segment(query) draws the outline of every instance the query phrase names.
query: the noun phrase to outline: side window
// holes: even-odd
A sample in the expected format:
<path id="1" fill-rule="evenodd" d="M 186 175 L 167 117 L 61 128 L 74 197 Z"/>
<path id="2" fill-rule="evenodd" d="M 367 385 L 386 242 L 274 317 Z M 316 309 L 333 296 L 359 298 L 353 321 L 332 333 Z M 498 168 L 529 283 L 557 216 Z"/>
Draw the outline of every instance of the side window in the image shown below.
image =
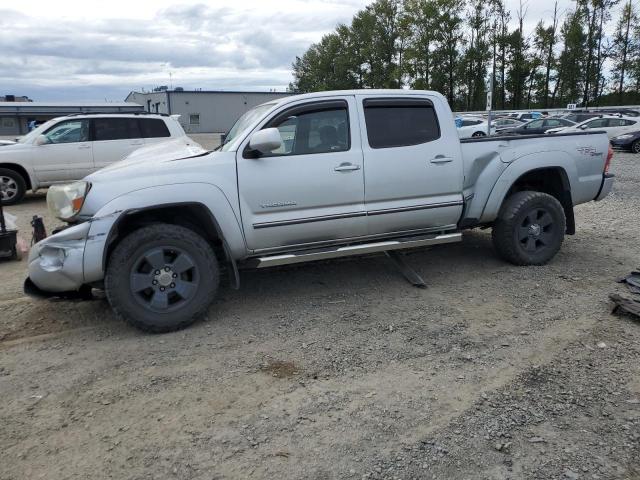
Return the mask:
<path id="1" fill-rule="evenodd" d="M 606 127 L 607 125 L 608 120 L 606 119 L 595 119 L 585 124 L 587 129 L 600 128 Z"/>
<path id="2" fill-rule="evenodd" d="M 87 120 L 78 119 L 61 122 L 50 128 L 44 135 L 47 139 L 49 144 L 57 144 L 72 143 L 85 142 L 89 140 L 89 121 Z"/>
<path id="3" fill-rule="evenodd" d="M 560 120 L 554 119 L 548 119 L 550 120 L 545 120 L 545 127 L 559 127 L 563 125 L 563 124 Z"/>
<path id="4" fill-rule="evenodd" d="M 138 124 L 137 118 L 98 118 L 93 120 L 94 124 L 94 129 L 95 141 L 120 140 L 127 139 L 142 138 L 142 136 Z"/>
<path id="5" fill-rule="evenodd" d="M 295 107 L 276 116 L 265 128 L 278 128 L 282 139 L 282 146 L 278 150 L 263 156 L 275 156 L 298 155 L 347 151 L 350 147 L 349 120 L 346 102 L 331 102 L 331 104 L 324 107 L 320 105 L 309 106 L 308 108 Z"/>
<path id="6" fill-rule="evenodd" d="M 525 127 L 525 128 L 530 129 L 542 128 L 543 126 L 544 121 L 542 120 L 538 120 L 528 123 Z"/>
<path id="7" fill-rule="evenodd" d="M 375 149 L 417 145 L 426 143 L 440 138 L 440 130 L 436 114 L 433 105 L 429 100 L 417 99 L 366 99 L 364 103 L 364 109 L 368 140 L 370 147 Z"/>
<path id="8" fill-rule="evenodd" d="M 624 120 L 620 119 L 609 119 L 608 122 L 607 126 L 610 127 L 618 127 L 623 126 L 625 125 Z"/>
<path id="9" fill-rule="evenodd" d="M 163 120 L 159 119 L 146 119 L 144 118 L 139 120 L 142 134 L 143 138 L 155 138 L 170 137 L 170 133 L 168 128 L 166 124 Z"/>

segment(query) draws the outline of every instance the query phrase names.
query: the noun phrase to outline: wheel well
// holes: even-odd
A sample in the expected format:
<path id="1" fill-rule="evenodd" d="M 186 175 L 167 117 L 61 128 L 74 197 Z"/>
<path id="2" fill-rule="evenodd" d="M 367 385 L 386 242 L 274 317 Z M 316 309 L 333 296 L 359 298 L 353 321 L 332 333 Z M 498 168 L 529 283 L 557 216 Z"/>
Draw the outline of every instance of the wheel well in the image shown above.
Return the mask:
<path id="1" fill-rule="evenodd" d="M 224 242 L 218 226 L 210 211 L 203 205 L 198 203 L 184 203 L 186 204 L 164 205 L 125 212 L 111 230 L 108 237 L 103 262 L 105 270 L 112 252 L 119 242 L 129 234 L 138 229 L 152 224 L 163 223 L 182 226 L 196 232 L 210 243 L 221 265 L 225 265 L 229 259 L 225 251 Z"/>
<path id="2" fill-rule="evenodd" d="M 16 164 L 12 164 L 0 163 L 0 168 L 4 168 L 7 169 L 12 170 L 20 174 L 23 178 L 27 187 L 27 191 L 32 189 L 32 185 L 30 177 L 27 171 L 21 166 Z"/>
<path id="3" fill-rule="evenodd" d="M 575 233 L 575 222 L 571 192 L 571 188 L 567 173 L 562 167 L 550 167 L 533 170 L 524 174 L 516 180 L 506 195 L 505 200 L 515 193 L 522 191 L 536 191 L 546 193 L 556 198 L 561 204 L 565 212 L 567 224 L 567 229 L 566 233 L 572 235 Z"/>

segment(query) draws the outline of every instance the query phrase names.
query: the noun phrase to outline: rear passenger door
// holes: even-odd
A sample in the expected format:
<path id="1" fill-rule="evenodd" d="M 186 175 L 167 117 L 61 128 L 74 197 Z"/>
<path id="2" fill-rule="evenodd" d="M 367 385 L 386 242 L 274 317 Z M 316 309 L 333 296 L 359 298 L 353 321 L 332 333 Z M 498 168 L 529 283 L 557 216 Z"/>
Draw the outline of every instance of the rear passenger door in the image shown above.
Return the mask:
<path id="1" fill-rule="evenodd" d="M 94 170 L 98 170 L 110 164 L 120 160 L 145 144 L 138 122 L 138 118 L 128 117 L 106 117 L 92 119 L 93 127 L 93 144 Z"/>
<path id="2" fill-rule="evenodd" d="M 439 98 L 426 96 L 396 97 L 360 96 L 358 102 L 363 133 L 362 138 L 365 169 L 365 204 L 369 234 L 382 234 L 405 231 L 451 229 L 455 227 L 462 213 L 462 184 L 463 180 L 461 150 L 455 129 L 447 126 L 452 123 L 450 110 L 443 106 Z"/>

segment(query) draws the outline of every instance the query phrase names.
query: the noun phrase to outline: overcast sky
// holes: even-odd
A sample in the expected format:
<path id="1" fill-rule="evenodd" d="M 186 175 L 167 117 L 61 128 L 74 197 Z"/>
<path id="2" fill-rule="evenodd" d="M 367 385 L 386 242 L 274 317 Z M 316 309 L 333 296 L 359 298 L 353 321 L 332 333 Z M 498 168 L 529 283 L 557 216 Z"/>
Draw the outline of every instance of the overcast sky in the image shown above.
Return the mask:
<path id="1" fill-rule="evenodd" d="M 27 95 L 38 101 L 91 100 L 123 100 L 129 91 L 171 84 L 175 87 L 234 90 L 243 89 L 256 90 L 285 89 L 291 80 L 291 64 L 296 55 L 302 55 L 308 46 L 340 23 L 348 23 L 354 14 L 370 2 L 366 0 L 220 0 L 204 2 L 184 0 L 104 0 L 100 2 L 81 0 L 0 0 L 0 94 Z M 555 0 L 528 0 L 527 21 L 530 28 L 541 18 L 550 18 Z M 520 0 L 507 0 L 508 5 L 515 10 Z M 561 9 L 571 6 L 571 0 L 560 0 Z"/>

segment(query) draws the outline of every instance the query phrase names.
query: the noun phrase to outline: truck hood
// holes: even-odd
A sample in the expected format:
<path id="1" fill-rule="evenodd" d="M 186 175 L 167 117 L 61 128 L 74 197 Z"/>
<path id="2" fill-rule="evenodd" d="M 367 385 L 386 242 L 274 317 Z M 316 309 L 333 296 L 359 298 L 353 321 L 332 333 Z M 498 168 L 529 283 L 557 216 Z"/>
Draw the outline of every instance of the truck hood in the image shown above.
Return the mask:
<path id="1" fill-rule="evenodd" d="M 121 160 L 106 167 L 95 173 L 105 172 L 127 168 L 133 165 L 142 164 L 159 163 L 176 160 L 183 158 L 187 158 L 203 154 L 207 152 L 202 146 L 187 137 L 182 137 L 175 139 L 146 146 L 136 150 Z"/>

